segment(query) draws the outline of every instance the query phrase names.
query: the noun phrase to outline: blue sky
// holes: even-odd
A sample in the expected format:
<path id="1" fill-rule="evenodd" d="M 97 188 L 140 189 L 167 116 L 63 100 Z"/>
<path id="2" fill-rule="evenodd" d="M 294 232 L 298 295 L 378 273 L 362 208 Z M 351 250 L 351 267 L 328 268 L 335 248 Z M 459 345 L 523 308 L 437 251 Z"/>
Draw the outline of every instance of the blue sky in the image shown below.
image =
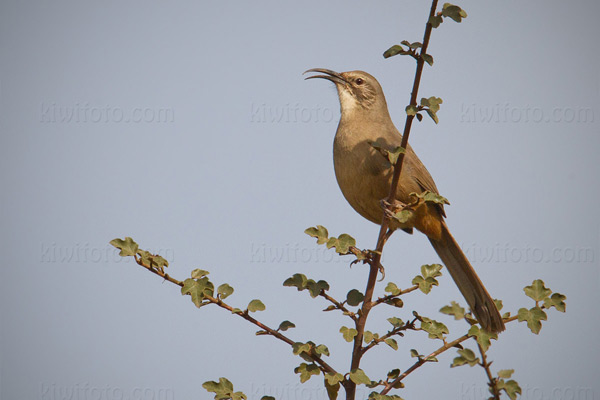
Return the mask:
<path id="1" fill-rule="evenodd" d="M 225 375 L 251 399 L 277 392 L 280 399 L 322 399 L 320 378 L 301 386 L 292 369 L 300 362 L 286 345 L 264 336 L 255 337 L 255 327 L 214 307 L 198 309 L 174 287 L 119 257 L 107 243 L 115 237 L 131 236 L 144 248 L 162 253 L 170 262 L 169 274 L 184 280 L 195 267 L 209 270 L 215 283 L 227 282 L 236 289 L 230 303 L 241 307 L 258 297 L 268 306 L 258 317 L 274 326 L 286 318 L 298 326 L 288 334 L 295 340 L 328 344 L 336 368 L 348 369 L 350 347 L 339 334 L 343 316 L 320 312 L 327 304 L 280 284 L 295 272 L 330 282 L 332 295 L 341 298 L 352 288 L 364 290 L 366 269 L 327 253 L 302 231 L 320 223 L 333 234 L 350 233 L 364 249 L 374 246 L 379 227 L 359 217 L 344 201 L 333 175 L 332 142 L 340 112 L 335 90 L 328 81 L 303 81 L 302 72 L 311 67 L 369 71 L 382 83 L 395 124 L 402 125 L 415 67 L 409 58 L 382 59 L 383 50 L 403 40 L 420 41 L 429 4 L 404 1 L 258 2 L 61 2 L 3 2 L 0 6 L 0 140 L 1 218 L 4 264 L 0 271 L 0 398 L 6 399 L 110 398 L 108 394 L 123 393 L 130 398 L 210 398 L 199 384 Z M 466 1 L 459 3 L 470 14 L 462 24 L 447 22 L 433 32 L 430 49 L 436 64 L 424 72 L 420 95 L 443 97 L 439 126 L 426 119 L 414 127 L 410 142 L 451 204 L 447 222 L 491 292 L 512 312 L 530 304 L 521 289 L 539 277 L 552 289 L 567 295 L 567 314 L 551 311 L 538 338 L 522 324 L 513 323 L 489 352 L 496 369 L 513 368 L 527 399 L 586 399 L 600 397 L 596 368 L 600 354 L 593 335 L 599 328 L 600 225 L 597 151 L 600 144 L 600 58 L 597 51 L 599 2 L 591 1 Z M 450 351 L 406 380 L 403 398 L 444 398 L 479 399 L 485 391 L 485 376 L 479 368 L 448 369 L 454 355 Z M 407 287 L 421 265 L 439 261 L 424 236 L 399 233 L 390 240 L 384 256 L 387 279 Z M 457 335 L 464 327 L 436 311 L 452 300 L 463 300 L 446 274 L 431 294 L 407 296 L 407 309 L 374 311 L 368 329 L 385 332 L 389 315 L 406 319 L 412 308 L 445 322 Z M 435 343 L 410 334 L 396 352 L 378 347 L 364 359 L 363 367 L 372 378 L 411 364 L 409 349 L 434 350 Z"/>

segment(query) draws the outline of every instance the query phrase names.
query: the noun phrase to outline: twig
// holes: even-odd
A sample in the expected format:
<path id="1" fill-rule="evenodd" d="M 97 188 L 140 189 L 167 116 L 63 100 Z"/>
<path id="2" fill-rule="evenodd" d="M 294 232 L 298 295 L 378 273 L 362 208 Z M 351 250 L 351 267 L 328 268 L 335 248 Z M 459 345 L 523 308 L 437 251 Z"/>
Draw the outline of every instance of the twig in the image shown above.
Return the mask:
<path id="1" fill-rule="evenodd" d="M 251 316 L 250 316 L 248 312 L 234 312 L 234 307 L 231 306 L 225 303 L 220 299 L 205 294 L 204 298 L 210 302 L 239 316 L 262 329 L 270 335 L 292 346 L 296 343 L 286 336 L 262 323 Z M 134 256 L 136 263 L 153 273 L 178 286 L 183 287 L 184 283 L 170 276 L 162 271 L 145 264 L 135 254 Z M 317 355 L 309 353 L 303 353 L 308 355 L 315 363 L 319 365 L 322 371 L 328 373 L 335 374 L 338 372 Z"/>
<path id="2" fill-rule="evenodd" d="M 374 289 L 381 264 L 381 255 L 386 239 L 386 234 L 388 230 L 388 221 L 384 212 L 378 239 L 374 258 L 370 263 L 370 269 L 361 312 L 356 323 L 357 334 L 354 339 L 353 351 L 351 365 L 351 371 L 359 367 L 362 354 L 362 344 L 367 317 L 373 305 L 372 300 Z M 416 106 L 418 91 L 421 79 L 424 63 L 422 55 L 426 53 L 433 27 L 429 21 L 435 14 L 437 6 L 438 0 L 433 0 L 426 26 L 422 45 L 420 55 L 417 60 L 417 66 L 411 94 L 410 105 Z M 404 153 L 400 153 L 399 157 L 394 167 L 394 173 L 387 202 L 393 204 L 395 198 L 404 159 Z M 405 126 L 401 143 L 401 147 L 407 148 L 410 131 L 414 115 L 407 115 Z M 356 384 L 351 381 L 347 381 L 344 386 L 346 391 L 347 400 L 355 400 Z"/>
<path id="3" fill-rule="evenodd" d="M 415 285 L 411 287 L 403 290 L 401 290 L 401 292 L 396 295 L 387 295 L 383 297 L 378 298 L 377 300 L 373 302 L 373 307 L 379 304 L 388 302 L 388 301 L 392 299 L 397 298 L 403 295 L 411 292 L 418 289 L 420 287 L 417 285 Z"/>
<path id="4" fill-rule="evenodd" d="M 368 345 L 362 348 L 363 354 L 375 346 L 389 338 L 393 336 L 398 335 L 402 336 L 404 334 L 401 332 L 408 330 L 416 330 L 414 325 L 417 319 L 416 318 L 411 321 L 400 327 L 393 329 L 384 335 L 377 339 L 372 340 Z"/>
<path id="5" fill-rule="evenodd" d="M 481 345 L 477 343 L 478 348 L 481 355 L 482 362 L 478 364 L 483 367 L 486 373 L 489 382 L 488 384 L 495 400 L 500 400 L 500 392 L 497 385 L 498 381 L 493 376 L 490 369 L 491 362 L 488 363 L 486 353 L 483 349 Z"/>
<path id="6" fill-rule="evenodd" d="M 348 316 L 356 322 L 357 321 L 357 317 L 355 313 L 349 310 L 341 303 L 330 296 L 324 291 L 322 291 L 319 295 L 329 301 L 334 305 L 336 309 L 338 309 Z"/>

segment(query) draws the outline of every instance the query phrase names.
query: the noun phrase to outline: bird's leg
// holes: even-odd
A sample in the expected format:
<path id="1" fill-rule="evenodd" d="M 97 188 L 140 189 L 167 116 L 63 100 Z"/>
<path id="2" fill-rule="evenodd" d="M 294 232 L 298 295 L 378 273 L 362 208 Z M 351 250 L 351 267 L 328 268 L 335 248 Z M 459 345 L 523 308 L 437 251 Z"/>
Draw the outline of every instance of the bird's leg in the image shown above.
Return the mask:
<path id="1" fill-rule="evenodd" d="M 387 219 L 393 219 L 395 216 L 395 214 L 401 211 L 407 207 L 407 204 L 403 203 L 399 200 L 395 199 L 393 203 L 389 203 L 386 198 L 379 201 L 384 213 Z"/>

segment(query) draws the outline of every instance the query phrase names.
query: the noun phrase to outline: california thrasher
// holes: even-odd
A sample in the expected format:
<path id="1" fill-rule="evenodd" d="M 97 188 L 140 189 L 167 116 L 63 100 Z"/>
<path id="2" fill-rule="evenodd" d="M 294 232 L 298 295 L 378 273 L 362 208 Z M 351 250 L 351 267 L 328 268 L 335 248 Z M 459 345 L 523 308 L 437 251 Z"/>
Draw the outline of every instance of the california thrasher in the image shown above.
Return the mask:
<path id="1" fill-rule="evenodd" d="M 377 224 L 381 224 L 384 213 L 382 202 L 389 194 L 393 172 L 392 163 L 370 144 L 376 142 L 383 143 L 392 148 L 400 146 L 402 137 L 391 120 L 382 88 L 374 77 L 364 71 L 354 71 L 339 73 L 326 69 L 317 68 L 306 71 L 320 73 L 306 78 L 323 78 L 335 83 L 339 97 L 341 116 L 334 141 L 333 153 L 335 173 L 340 188 L 345 198 L 356 211 L 365 218 Z M 425 203 L 414 211 L 414 218 L 404 225 L 391 218 L 389 224 L 391 230 L 402 229 L 410 233 L 415 228 L 425 234 L 441 259 L 482 327 L 491 332 L 499 332 L 505 329 L 502 318 L 494 302 L 468 260 L 449 231 L 444 221 L 445 213 L 442 204 Z M 427 191 L 439 193 L 430 174 L 409 145 L 407 149 L 396 195 L 398 201 L 405 204 L 414 203 L 411 193 L 420 193 Z"/>

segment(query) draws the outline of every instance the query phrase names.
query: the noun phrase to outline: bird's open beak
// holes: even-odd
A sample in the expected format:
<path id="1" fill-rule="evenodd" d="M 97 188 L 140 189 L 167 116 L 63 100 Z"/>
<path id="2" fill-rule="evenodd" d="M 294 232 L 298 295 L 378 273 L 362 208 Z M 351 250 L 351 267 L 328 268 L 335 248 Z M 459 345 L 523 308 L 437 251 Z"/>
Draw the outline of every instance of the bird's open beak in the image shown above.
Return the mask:
<path id="1" fill-rule="evenodd" d="M 347 85 L 347 82 L 340 73 L 331 70 L 320 68 L 314 68 L 308 70 L 303 73 L 304 74 L 311 72 L 316 72 L 325 74 L 327 75 L 315 75 L 306 77 L 305 80 L 310 79 L 316 78 L 320 78 L 329 80 L 334 83 L 343 85 Z"/>

